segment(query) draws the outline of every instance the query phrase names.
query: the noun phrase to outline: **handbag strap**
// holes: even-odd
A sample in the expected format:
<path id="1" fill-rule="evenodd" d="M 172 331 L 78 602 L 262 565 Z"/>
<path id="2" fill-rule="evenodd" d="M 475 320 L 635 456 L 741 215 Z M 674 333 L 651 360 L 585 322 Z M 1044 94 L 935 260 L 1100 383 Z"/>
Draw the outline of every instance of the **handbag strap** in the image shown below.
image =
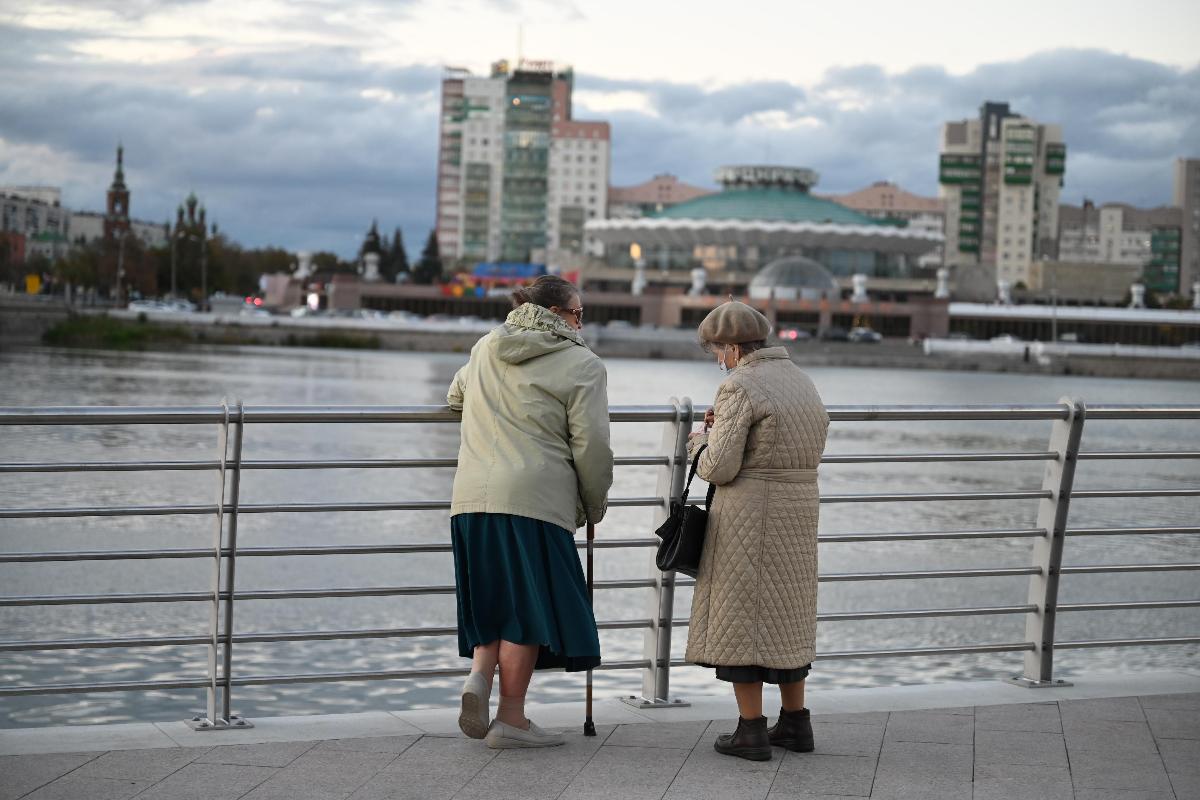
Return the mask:
<path id="1" fill-rule="evenodd" d="M 688 472 L 688 479 L 683 488 L 683 499 L 686 500 L 691 492 L 691 481 L 696 475 L 696 470 L 700 465 L 700 453 L 708 449 L 708 445 L 701 445 L 696 454 L 691 460 L 691 468 Z M 708 507 L 713 504 L 713 496 L 716 492 L 716 486 L 709 482 L 708 489 L 708 493 L 704 499 L 704 511 L 708 511 Z"/>

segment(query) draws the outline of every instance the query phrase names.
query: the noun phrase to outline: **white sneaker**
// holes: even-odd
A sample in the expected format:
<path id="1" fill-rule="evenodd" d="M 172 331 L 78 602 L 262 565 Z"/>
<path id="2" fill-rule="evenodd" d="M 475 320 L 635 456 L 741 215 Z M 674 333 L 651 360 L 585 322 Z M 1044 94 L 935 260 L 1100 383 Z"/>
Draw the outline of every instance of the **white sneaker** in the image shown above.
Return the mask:
<path id="1" fill-rule="evenodd" d="M 465 735 L 474 739 L 482 739 L 487 735 L 489 727 L 489 705 L 488 688 L 484 676 L 480 673 L 471 673 L 464 684 L 461 697 L 461 708 L 458 723 L 460 728 Z"/>
<path id="2" fill-rule="evenodd" d="M 486 736 L 486 743 L 489 748 L 496 749 L 521 748 L 537 748 L 563 745 L 565 741 L 564 737 L 560 734 L 545 731 L 531 721 L 527 730 L 504 723 L 498 720 L 494 720 L 488 730 Z"/>

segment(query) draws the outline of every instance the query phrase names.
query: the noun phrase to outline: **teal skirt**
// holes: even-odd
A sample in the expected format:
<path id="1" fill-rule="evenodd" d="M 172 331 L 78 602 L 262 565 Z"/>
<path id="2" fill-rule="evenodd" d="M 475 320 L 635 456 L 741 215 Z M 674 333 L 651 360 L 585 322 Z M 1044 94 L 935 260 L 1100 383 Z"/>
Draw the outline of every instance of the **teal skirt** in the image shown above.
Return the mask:
<path id="1" fill-rule="evenodd" d="M 566 672 L 587 670 L 600 664 L 600 650 L 594 614 L 588 599 L 585 579 L 572 533 L 551 523 L 520 516 L 488 513 L 464 513 L 451 517 L 451 532 L 455 566 L 459 649 L 461 657 L 473 657 L 473 647 L 500 639 L 519 644 L 536 644 L 540 646 L 535 669 L 565 668 Z"/>

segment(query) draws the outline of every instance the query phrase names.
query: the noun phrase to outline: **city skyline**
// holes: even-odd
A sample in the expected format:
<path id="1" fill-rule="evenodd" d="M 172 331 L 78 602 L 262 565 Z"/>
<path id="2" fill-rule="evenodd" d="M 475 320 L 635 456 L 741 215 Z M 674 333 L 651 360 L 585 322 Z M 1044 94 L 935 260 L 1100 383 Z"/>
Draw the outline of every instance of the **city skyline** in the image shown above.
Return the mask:
<path id="1" fill-rule="evenodd" d="M 0 14 L 0 80 L 0 184 L 49 184 L 63 187 L 64 204 L 75 210 L 97 210 L 109 180 L 113 147 L 125 143 L 134 217 L 165 222 L 192 189 L 205 196 L 212 218 L 240 243 L 354 253 L 373 217 L 386 229 L 399 225 L 412 248 L 434 225 L 439 85 L 444 65 L 462 65 L 483 76 L 493 59 L 513 56 L 523 19 L 524 54 L 575 65 L 577 115 L 612 123 L 612 184 L 630 186 L 667 171 L 687 182 L 711 188 L 713 171 L 723 163 L 764 162 L 813 167 L 823 175 L 816 192 L 848 192 L 885 178 L 926 196 L 936 195 L 938 134 L 943 121 L 971 117 L 985 100 L 1008 102 L 1031 117 L 1062 125 L 1070 156 L 1063 202 L 1126 202 L 1143 207 L 1169 203 L 1174 158 L 1193 155 L 1200 138 L 1200 69 L 1177 44 L 1200 13 L 1181 3 L 1153 3 L 1122 41 L 1097 7 L 1071 27 L 1062 16 L 1079 4 L 1037 11 L 1038 27 L 1058 30 L 1060 38 L 988 36 L 975 47 L 936 45 L 944 26 L 928 25 L 910 35 L 907 60 L 884 45 L 880 29 L 892 12 L 868 6 L 877 18 L 842 49 L 845 60 L 833 59 L 826 44 L 840 29 L 824 17 L 797 34 L 797 50 L 789 51 L 774 33 L 764 34 L 757 54 L 695 38 L 701 30 L 717 36 L 720 19 L 698 13 L 656 46 L 647 46 L 644 25 L 631 32 L 618 60 L 579 32 L 611 30 L 613 12 L 597 7 L 460 3 L 478 13 L 460 25 L 424 3 L 380 4 L 306 4 L 302 14 L 281 3 L 251 3 L 235 14 L 224 0 L 181 3 L 34 3 Z M 804 12 L 778 6 L 774 10 L 797 31 Z M 741 20 L 752 28 L 766 12 L 755 8 Z M 709 59 L 707 73 L 692 64 L 698 53 Z"/>

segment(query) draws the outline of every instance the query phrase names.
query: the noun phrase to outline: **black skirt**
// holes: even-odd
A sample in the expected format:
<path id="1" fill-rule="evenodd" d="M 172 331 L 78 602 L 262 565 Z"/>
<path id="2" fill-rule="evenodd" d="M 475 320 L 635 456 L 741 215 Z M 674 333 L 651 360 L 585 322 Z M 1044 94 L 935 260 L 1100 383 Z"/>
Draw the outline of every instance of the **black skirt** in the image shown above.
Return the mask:
<path id="1" fill-rule="evenodd" d="M 805 680 L 810 672 L 811 664 L 796 668 L 780 669 L 751 665 L 726 666 L 720 665 L 715 666 L 717 679 L 724 681 L 736 683 L 752 683 L 761 682 L 773 684 L 793 683 Z M 714 666 L 702 664 L 699 666 Z"/>

